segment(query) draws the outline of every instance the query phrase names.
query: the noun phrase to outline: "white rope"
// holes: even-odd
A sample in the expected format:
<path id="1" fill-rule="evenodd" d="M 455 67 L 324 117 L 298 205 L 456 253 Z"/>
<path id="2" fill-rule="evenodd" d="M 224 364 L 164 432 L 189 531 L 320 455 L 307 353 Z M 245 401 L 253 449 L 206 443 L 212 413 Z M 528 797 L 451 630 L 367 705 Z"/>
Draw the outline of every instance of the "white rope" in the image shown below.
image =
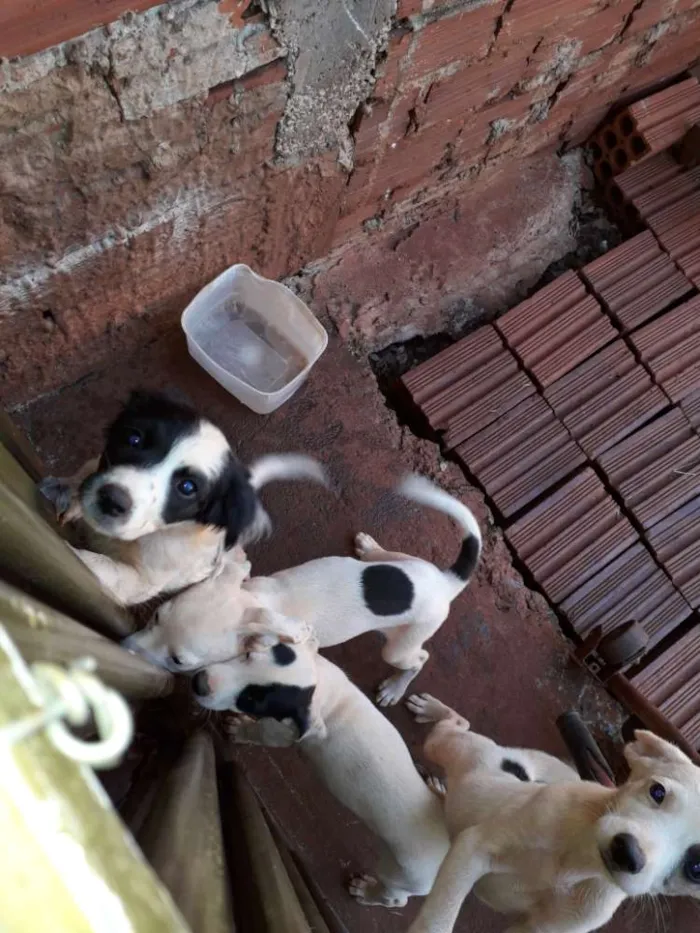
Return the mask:
<path id="1" fill-rule="evenodd" d="M 44 730 L 50 741 L 61 753 L 78 762 L 99 769 L 117 765 L 133 738 L 133 719 L 128 705 L 120 694 L 104 685 L 95 674 L 96 662 L 90 657 L 75 662 L 66 669 L 51 663 L 37 662 L 29 668 L 42 710 L 0 730 L 0 741 L 12 745 L 25 739 L 38 731 Z M 98 741 L 83 741 L 72 734 L 66 723 L 74 728 L 86 725 L 93 716 L 98 736 Z"/>

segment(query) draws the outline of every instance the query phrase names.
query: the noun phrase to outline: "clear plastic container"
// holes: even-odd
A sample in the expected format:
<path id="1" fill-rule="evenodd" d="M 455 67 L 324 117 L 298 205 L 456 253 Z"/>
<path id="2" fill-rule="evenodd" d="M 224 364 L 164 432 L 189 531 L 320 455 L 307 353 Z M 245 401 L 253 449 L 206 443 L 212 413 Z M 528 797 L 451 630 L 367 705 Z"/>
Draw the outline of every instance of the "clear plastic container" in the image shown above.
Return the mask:
<path id="1" fill-rule="evenodd" d="M 261 277 L 245 265 L 237 264 L 225 271 L 199 293 L 183 312 L 181 322 L 191 356 L 217 381 L 244 404 L 257 413 L 266 414 L 276 410 L 296 392 L 306 379 L 311 368 L 327 347 L 328 335 L 307 306 L 284 285 Z"/>

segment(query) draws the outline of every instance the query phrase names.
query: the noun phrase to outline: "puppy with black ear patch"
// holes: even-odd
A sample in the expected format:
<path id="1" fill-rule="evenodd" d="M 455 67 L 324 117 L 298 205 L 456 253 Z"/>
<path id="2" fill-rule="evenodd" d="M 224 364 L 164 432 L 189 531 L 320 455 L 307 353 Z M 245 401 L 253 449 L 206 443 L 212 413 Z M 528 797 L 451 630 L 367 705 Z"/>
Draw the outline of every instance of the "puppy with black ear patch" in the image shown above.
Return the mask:
<path id="1" fill-rule="evenodd" d="M 274 746 L 296 744 L 337 799 L 351 810 L 382 842 L 380 860 L 372 876 L 362 875 L 352 880 L 349 891 L 361 904 L 401 908 L 410 896 L 427 894 L 450 845 L 441 802 L 424 784 L 398 731 L 338 667 L 317 653 L 318 642 L 314 637 L 292 644 L 280 642 L 275 629 L 292 621 L 263 609 L 256 617 L 260 632 L 247 638 L 244 653 L 229 661 L 207 667 L 195 675 L 191 684 L 198 703 L 207 709 L 231 710 L 261 719 L 253 722 L 233 722 L 229 729 L 235 741 Z M 256 615 L 251 611 L 246 616 L 248 624 Z"/>
<path id="2" fill-rule="evenodd" d="M 464 532 L 461 547 L 453 566 L 444 570 L 425 560 L 405 554 L 385 551 L 370 535 L 358 534 L 355 541 L 358 559 L 333 556 L 319 559 L 266 576 L 249 579 L 234 554 L 219 574 L 162 605 L 149 628 L 129 638 L 128 648 L 147 655 L 154 663 L 167 666 L 173 653 L 183 663 L 176 670 L 194 669 L 229 657 L 229 632 L 237 627 L 243 611 L 258 605 L 311 624 L 318 635 L 322 648 L 335 646 L 374 629 L 386 636 L 381 655 L 396 671 L 379 686 L 378 702 L 382 705 L 396 704 L 429 657 L 423 644 L 434 635 L 449 614 L 451 602 L 466 588 L 480 558 L 481 533 L 471 509 L 424 477 L 410 475 L 397 487 L 400 495 L 450 516 Z"/>
<path id="3" fill-rule="evenodd" d="M 77 550 L 79 557 L 90 567 L 113 598 L 122 605 L 134 605 L 164 593 L 172 592 L 207 578 L 220 566 L 223 554 L 237 544 L 246 545 L 268 531 L 271 523 L 257 495 L 264 484 L 276 480 L 305 478 L 325 484 L 324 470 L 313 458 L 297 455 L 271 455 L 256 462 L 248 469 L 239 462 L 222 432 L 190 407 L 156 392 L 134 391 L 107 431 L 105 446 L 99 460 L 88 463 L 70 480 L 45 479 L 40 488 L 55 504 L 64 521 L 79 522 L 83 547 Z"/>

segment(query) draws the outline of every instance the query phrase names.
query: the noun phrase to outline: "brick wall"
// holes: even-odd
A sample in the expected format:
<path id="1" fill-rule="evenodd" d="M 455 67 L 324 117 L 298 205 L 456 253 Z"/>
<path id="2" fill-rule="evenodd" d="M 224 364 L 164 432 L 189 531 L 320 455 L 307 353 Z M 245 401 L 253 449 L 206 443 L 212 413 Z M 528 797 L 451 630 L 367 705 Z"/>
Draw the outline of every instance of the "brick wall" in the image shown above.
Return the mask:
<path id="1" fill-rule="evenodd" d="M 158 7 L 144 0 L 45 0 L 30 6 L 9 0 L 0 12 L 0 382 L 6 403 L 59 385 L 99 364 L 100 355 L 122 352 L 173 324 L 189 296 L 229 263 L 244 260 L 274 278 L 284 276 L 358 237 L 411 204 L 413 223 L 422 203 L 435 202 L 443 188 L 468 187 L 475 174 L 492 165 L 515 163 L 532 152 L 576 145 L 586 138 L 613 102 L 681 72 L 697 55 L 700 0 L 406 0 L 348 4 L 338 0 L 259 4 L 251 0 L 179 0 Z"/>
<path id="2" fill-rule="evenodd" d="M 700 48 L 700 1 L 696 0 L 480 0 L 465 3 L 443 0 L 399 0 L 396 20 L 371 98 L 362 105 L 355 127 L 355 164 L 337 233 L 340 239 L 368 218 L 430 184 L 439 184 L 457 176 L 466 176 L 490 161 L 508 155 L 515 159 L 548 145 L 563 149 L 583 143 L 615 103 L 681 71 L 696 59 Z"/>

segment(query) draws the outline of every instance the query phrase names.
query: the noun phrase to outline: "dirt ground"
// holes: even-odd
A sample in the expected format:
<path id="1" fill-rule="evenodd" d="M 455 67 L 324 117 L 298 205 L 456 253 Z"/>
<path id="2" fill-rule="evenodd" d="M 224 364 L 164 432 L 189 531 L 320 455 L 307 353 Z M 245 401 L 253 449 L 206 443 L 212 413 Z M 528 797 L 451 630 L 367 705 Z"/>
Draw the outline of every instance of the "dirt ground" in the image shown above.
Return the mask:
<path id="1" fill-rule="evenodd" d="M 102 429 L 130 388 L 140 385 L 183 390 L 197 407 L 225 430 L 244 461 L 272 451 L 305 451 L 325 462 L 336 484 L 335 494 L 305 485 L 286 484 L 265 490 L 265 499 L 275 523 L 274 536 L 251 552 L 254 572 L 265 573 L 323 555 L 348 553 L 352 534 L 365 529 L 391 549 L 409 550 L 445 566 L 456 554 L 459 535 L 447 520 L 404 503 L 392 495 L 391 487 L 405 470 L 417 470 L 434 477 L 474 508 L 485 532 L 485 551 L 476 579 L 453 606 L 450 617 L 429 646 L 432 656 L 415 687 L 432 692 L 470 718 L 473 727 L 504 743 L 531 745 L 556 753 L 564 752 L 554 721 L 563 710 L 578 709 L 608 750 L 617 742 L 622 713 L 602 689 L 568 661 L 567 645 L 543 600 L 523 585 L 479 492 L 468 486 L 456 467 L 442 463 L 436 446 L 413 436 L 387 407 L 368 364 L 355 359 L 334 339 L 301 393 L 276 413 L 264 419 L 245 410 L 190 361 L 180 333 L 173 331 L 132 356 L 13 413 L 54 473 L 67 473 L 99 449 Z M 295 751 L 248 749 L 239 752 L 240 761 L 292 850 L 298 855 L 340 928 L 353 933 L 400 933 L 408 928 L 415 906 L 392 912 L 357 907 L 341 887 L 351 871 L 372 869 L 373 842 L 361 824 L 337 804 Z M 695 929 L 694 906 L 677 901 L 667 906 L 623 909 L 609 929 L 621 933 L 651 933 L 664 927 L 676 931 Z M 384 673 L 377 637 L 368 635 L 327 653 L 366 691 L 371 692 Z M 506 922 L 471 899 L 463 909 L 457 933 L 490 933 L 505 929 Z M 388 713 L 419 759 L 424 732 L 401 707 Z"/>

